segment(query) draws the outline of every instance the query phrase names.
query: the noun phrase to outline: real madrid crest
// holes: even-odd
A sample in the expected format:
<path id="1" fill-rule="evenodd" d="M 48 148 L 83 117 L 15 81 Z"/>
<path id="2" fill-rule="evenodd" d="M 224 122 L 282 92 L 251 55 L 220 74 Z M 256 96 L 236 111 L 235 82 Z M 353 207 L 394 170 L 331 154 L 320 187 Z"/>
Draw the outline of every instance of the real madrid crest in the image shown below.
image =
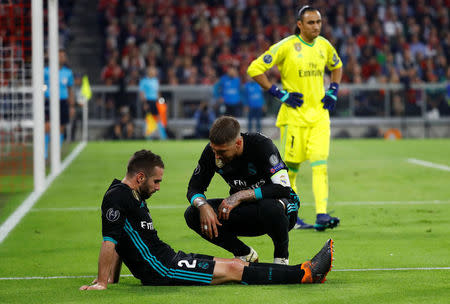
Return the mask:
<path id="1" fill-rule="evenodd" d="M 140 202 L 141 200 L 139 194 L 136 190 L 132 190 L 133 197 L 138 201 Z"/>
<path id="2" fill-rule="evenodd" d="M 224 165 L 223 161 L 221 159 L 217 159 L 216 157 L 215 162 L 215 163 L 218 168 L 222 168 Z"/>
<path id="3" fill-rule="evenodd" d="M 301 43 L 295 43 L 294 45 L 294 49 L 298 52 L 302 51 L 301 50 Z"/>

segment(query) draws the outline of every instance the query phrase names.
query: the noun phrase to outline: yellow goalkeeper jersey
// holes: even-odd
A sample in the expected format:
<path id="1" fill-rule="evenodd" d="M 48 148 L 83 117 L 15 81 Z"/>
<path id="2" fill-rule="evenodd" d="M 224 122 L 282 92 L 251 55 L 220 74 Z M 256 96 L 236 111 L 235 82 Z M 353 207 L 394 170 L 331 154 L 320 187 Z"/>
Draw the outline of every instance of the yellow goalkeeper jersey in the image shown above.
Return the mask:
<path id="1" fill-rule="evenodd" d="M 304 102 L 301 107 L 294 108 L 290 107 L 283 103 L 279 111 L 276 124 L 278 127 L 284 125 L 291 124 L 303 126 L 308 125 L 312 125 L 323 119 L 329 119 L 329 114 L 328 110 L 324 109 L 321 101 L 325 94 L 323 77 L 326 65 L 330 71 L 341 67 L 342 63 L 334 47 L 330 44 L 328 40 L 320 36 L 315 39 L 313 43 L 307 43 L 298 35 L 291 35 L 273 45 L 265 52 L 251 63 L 247 71 L 250 77 L 259 75 L 276 65 L 280 71 L 283 89 L 289 92 L 297 92 L 302 93 Z"/>

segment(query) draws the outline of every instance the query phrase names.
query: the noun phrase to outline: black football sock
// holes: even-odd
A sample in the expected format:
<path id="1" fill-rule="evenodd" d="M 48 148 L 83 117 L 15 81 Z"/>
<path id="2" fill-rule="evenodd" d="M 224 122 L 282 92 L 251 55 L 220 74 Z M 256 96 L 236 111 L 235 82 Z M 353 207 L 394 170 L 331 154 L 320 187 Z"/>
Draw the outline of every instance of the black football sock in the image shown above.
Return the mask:
<path id="1" fill-rule="evenodd" d="M 300 284 L 304 274 L 304 272 L 301 268 L 301 265 L 297 265 L 293 266 L 274 264 L 262 263 L 256 266 L 255 265 L 259 263 L 252 263 L 248 266 L 245 266 L 243 272 L 242 280 L 240 281 L 244 284 L 253 285 L 261 284 L 259 285 L 274 284 Z"/>

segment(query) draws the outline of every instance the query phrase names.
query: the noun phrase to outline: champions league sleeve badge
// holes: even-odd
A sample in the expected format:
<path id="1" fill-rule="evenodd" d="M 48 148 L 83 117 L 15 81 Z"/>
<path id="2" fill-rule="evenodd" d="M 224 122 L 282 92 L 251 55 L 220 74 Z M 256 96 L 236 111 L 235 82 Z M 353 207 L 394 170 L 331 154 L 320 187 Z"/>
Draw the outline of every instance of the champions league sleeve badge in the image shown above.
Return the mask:
<path id="1" fill-rule="evenodd" d="M 271 55 L 269 54 L 268 54 L 264 56 L 263 59 L 264 63 L 269 64 L 271 63 L 273 59 Z"/>
<path id="2" fill-rule="evenodd" d="M 120 216 L 120 214 L 119 210 L 115 210 L 112 208 L 111 208 L 107 210 L 106 215 L 107 220 L 111 222 L 115 222 Z"/>
<path id="3" fill-rule="evenodd" d="M 279 163 L 279 159 L 278 159 L 277 155 L 273 154 L 269 157 L 269 161 L 272 166 L 274 166 L 278 164 Z"/>

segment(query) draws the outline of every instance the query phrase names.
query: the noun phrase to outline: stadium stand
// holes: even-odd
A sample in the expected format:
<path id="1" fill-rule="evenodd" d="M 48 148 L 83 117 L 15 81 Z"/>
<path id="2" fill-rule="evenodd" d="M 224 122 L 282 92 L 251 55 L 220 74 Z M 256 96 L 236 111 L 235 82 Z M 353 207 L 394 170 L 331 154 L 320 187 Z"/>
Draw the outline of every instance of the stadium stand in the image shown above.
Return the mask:
<path id="1" fill-rule="evenodd" d="M 158 66 L 161 84 L 213 84 L 225 71 L 227 66 L 238 64 L 241 78 L 245 80 L 245 71 L 250 61 L 260 54 L 273 42 L 293 33 L 296 8 L 300 2 L 294 0 L 188 1 L 161 0 L 157 1 L 135 0 L 99 0 L 98 10 L 105 39 L 104 43 L 102 80 L 106 84 L 117 84 L 123 81 L 127 85 L 133 85 L 148 65 Z M 448 60 L 450 56 L 449 1 L 407 1 L 383 2 L 371 0 L 363 1 L 314 1 L 313 5 L 325 15 L 322 33 L 337 49 L 345 64 L 344 83 L 402 83 L 408 87 L 415 83 L 448 81 L 450 74 Z M 379 91 L 370 98 L 361 95 L 356 115 L 367 116 L 380 114 L 377 105 L 384 97 L 384 91 Z M 415 91 L 407 88 L 408 101 L 406 108 L 397 107 L 391 115 L 400 115 L 405 111 L 408 116 L 420 113 Z M 441 115 L 449 115 L 448 103 L 441 98 L 428 106 L 437 108 Z M 279 77 L 276 70 L 269 75 L 276 81 Z"/>

